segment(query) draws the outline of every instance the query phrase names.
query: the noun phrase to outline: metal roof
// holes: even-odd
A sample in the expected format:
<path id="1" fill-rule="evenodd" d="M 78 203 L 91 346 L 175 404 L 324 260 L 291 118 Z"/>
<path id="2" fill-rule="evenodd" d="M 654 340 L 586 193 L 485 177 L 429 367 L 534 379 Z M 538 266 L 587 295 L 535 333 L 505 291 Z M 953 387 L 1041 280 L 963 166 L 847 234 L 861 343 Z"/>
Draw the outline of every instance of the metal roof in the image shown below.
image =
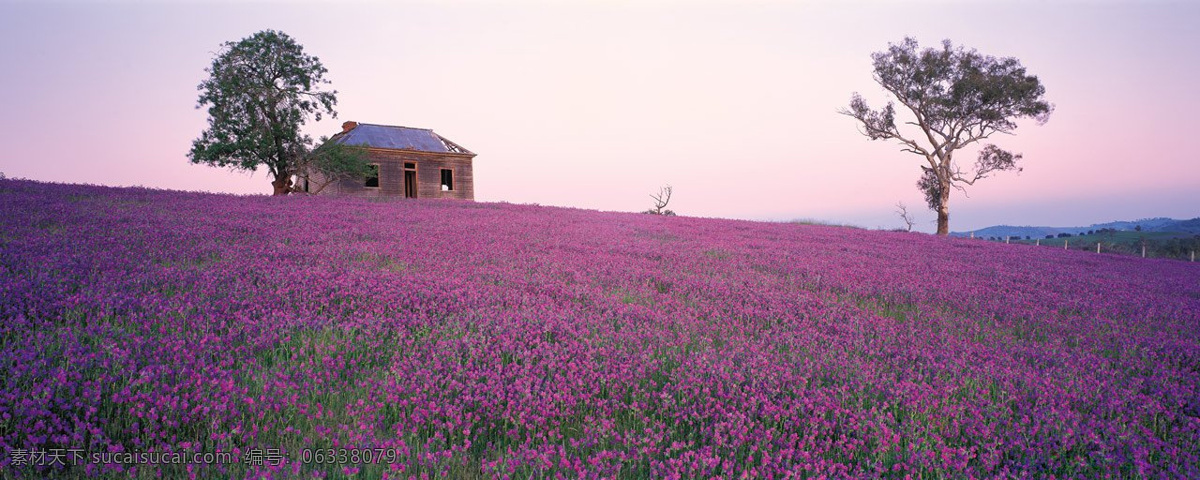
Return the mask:
<path id="1" fill-rule="evenodd" d="M 348 131 L 337 134 L 330 140 L 349 145 L 360 145 L 376 148 L 420 151 L 424 152 L 469 154 L 474 155 L 470 151 L 427 129 L 359 123 Z"/>

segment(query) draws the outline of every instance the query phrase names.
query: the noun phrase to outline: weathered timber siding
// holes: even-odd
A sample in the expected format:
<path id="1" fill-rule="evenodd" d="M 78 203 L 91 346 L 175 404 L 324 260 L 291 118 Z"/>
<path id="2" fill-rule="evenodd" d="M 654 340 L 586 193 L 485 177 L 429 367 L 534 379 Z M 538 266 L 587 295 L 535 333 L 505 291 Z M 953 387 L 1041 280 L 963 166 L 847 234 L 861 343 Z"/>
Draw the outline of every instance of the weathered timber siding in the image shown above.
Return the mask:
<path id="1" fill-rule="evenodd" d="M 379 164 L 380 184 L 378 188 L 366 188 L 363 181 L 345 180 L 329 185 L 322 193 L 362 196 L 404 196 L 404 163 L 415 163 L 417 168 L 418 199 L 443 198 L 469 200 L 474 200 L 472 165 L 472 155 L 443 154 L 394 150 L 370 149 L 368 162 Z M 453 191 L 441 191 L 441 169 L 450 169 L 454 171 Z"/>

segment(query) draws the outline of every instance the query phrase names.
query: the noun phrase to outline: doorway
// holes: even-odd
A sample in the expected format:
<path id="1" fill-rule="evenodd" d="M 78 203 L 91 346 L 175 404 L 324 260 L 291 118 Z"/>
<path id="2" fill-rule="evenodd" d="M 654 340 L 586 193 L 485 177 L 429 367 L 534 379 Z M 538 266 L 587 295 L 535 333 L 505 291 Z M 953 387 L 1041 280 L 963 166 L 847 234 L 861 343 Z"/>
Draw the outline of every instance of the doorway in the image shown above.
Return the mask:
<path id="1" fill-rule="evenodd" d="M 415 163 L 404 163 L 404 184 L 405 198 L 417 198 L 418 187 L 416 166 Z"/>

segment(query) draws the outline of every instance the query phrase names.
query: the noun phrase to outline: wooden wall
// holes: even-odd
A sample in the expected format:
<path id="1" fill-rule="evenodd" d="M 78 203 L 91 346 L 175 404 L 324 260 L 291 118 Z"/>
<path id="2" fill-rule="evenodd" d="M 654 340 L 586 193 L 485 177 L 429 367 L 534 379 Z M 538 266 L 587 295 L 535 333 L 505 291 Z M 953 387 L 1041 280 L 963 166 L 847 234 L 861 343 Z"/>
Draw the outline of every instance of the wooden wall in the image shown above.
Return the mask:
<path id="1" fill-rule="evenodd" d="M 379 164 L 380 179 L 378 188 L 365 188 L 363 180 L 344 180 L 330 185 L 321 193 L 342 194 L 361 196 L 404 196 L 404 163 L 415 163 L 417 168 L 418 199 L 442 198 L 474 200 L 473 188 L 472 155 L 447 154 L 375 149 L 369 149 L 369 162 Z M 441 191 L 441 169 L 450 169 L 454 171 L 453 184 L 454 189 L 450 191 Z"/>

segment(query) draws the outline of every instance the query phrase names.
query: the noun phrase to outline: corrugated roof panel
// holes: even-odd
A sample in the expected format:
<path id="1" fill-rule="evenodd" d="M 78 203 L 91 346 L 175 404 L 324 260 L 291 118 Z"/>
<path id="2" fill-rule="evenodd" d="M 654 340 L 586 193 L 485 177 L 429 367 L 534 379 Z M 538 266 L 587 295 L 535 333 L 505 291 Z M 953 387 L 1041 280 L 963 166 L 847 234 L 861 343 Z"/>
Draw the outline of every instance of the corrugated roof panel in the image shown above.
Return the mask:
<path id="1" fill-rule="evenodd" d="M 448 147 L 439 136 L 427 129 L 367 124 L 359 124 L 339 139 L 340 143 L 352 145 L 364 145 L 377 148 L 413 150 L 440 153 L 470 153 L 468 152 L 457 152 Z"/>

